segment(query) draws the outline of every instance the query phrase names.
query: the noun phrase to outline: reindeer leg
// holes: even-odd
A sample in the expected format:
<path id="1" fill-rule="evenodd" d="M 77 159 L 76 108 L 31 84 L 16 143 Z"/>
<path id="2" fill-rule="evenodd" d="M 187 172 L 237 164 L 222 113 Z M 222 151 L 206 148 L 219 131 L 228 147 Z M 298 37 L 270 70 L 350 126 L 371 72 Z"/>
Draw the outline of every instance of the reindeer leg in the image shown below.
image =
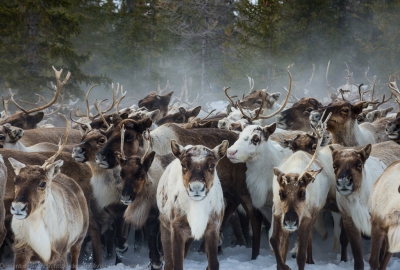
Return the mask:
<path id="1" fill-rule="evenodd" d="M 386 254 L 385 239 L 386 234 L 384 230 L 381 229 L 377 223 L 372 220 L 371 237 L 371 251 L 369 261 L 369 263 L 371 270 L 377 270 L 382 268 L 379 268 L 381 259 L 384 258 L 385 254 Z"/>
<path id="2" fill-rule="evenodd" d="M 296 257 L 298 268 L 300 270 L 304 270 L 307 259 L 307 253 L 309 250 L 309 244 L 311 239 L 312 242 L 312 237 L 309 235 L 312 234 L 313 228 L 314 220 L 310 218 L 303 218 L 303 219 L 300 226 L 298 230 L 298 252 Z M 312 256 L 311 259 L 312 261 Z"/>
<path id="3" fill-rule="evenodd" d="M 242 213 L 239 209 L 237 212 L 241 226 L 243 235 L 245 240 L 246 246 L 247 247 L 251 247 L 252 240 L 250 232 L 250 224 L 249 219 L 245 213 Z"/>
<path id="4" fill-rule="evenodd" d="M 210 220 L 207 226 L 207 228 L 204 237 L 205 247 L 208 261 L 208 265 L 207 270 L 218 270 L 219 268 L 218 253 L 219 233 L 220 229 L 218 225 L 215 224 L 219 222 L 217 221 Z"/>
<path id="5" fill-rule="evenodd" d="M 243 235 L 241 226 L 240 221 L 237 215 L 238 211 L 236 211 L 236 212 L 232 214 L 229 220 L 230 223 L 233 229 L 233 231 L 236 239 L 233 243 L 235 247 L 237 245 L 241 246 L 245 246 L 246 242 L 245 241 L 244 235 Z"/>
<path id="6" fill-rule="evenodd" d="M 242 206 L 243 206 L 246 212 L 246 213 L 250 220 L 252 228 L 253 233 L 252 242 L 252 254 L 251 258 L 252 260 L 256 259 L 259 254 L 260 250 L 260 245 L 262 220 L 262 216 L 259 210 L 258 210 L 253 206 L 252 201 L 250 196 L 247 191 L 246 194 L 241 194 L 240 198 Z"/>
<path id="7" fill-rule="evenodd" d="M 190 227 L 182 227 L 180 221 L 174 221 L 172 222 L 171 231 L 171 235 L 172 245 L 168 247 L 172 249 L 173 269 L 176 270 L 184 270 L 183 265 L 185 249 L 185 244 L 188 239 L 190 236 Z"/>
<path id="8" fill-rule="evenodd" d="M 19 249 L 15 249 L 15 253 L 14 266 L 15 269 L 26 270 L 33 254 L 33 251 L 29 248 L 21 248 Z"/>
<path id="9" fill-rule="evenodd" d="M 93 222 L 90 222 L 88 232 L 91 238 L 93 254 L 93 269 L 97 269 L 101 267 L 102 263 L 102 255 L 101 234 L 101 228 L 100 227 L 92 218 Z"/>
<path id="10" fill-rule="evenodd" d="M 347 252 L 347 248 L 349 243 L 349 239 L 348 238 L 345 230 L 343 225 L 343 221 L 341 222 L 342 226 L 340 235 L 341 253 L 341 261 L 347 262 L 348 260 Z"/>
<path id="11" fill-rule="evenodd" d="M 115 250 L 116 256 L 116 261 L 115 263 L 116 265 L 122 262 L 122 259 L 124 255 L 128 249 L 128 245 L 127 240 L 129 234 L 130 224 L 126 223 L 124 220 L 123 215 L 123 211 L 119 211 L 116 218 L 114 224 L 115 222 L 116 246 Z"/>
<path id="12" fill-rule="evenodd" d="M 290 269 L 285 263 L 285 262 L 286 254 L 282 254 L 285 245 L 288 246 L 285 242 L 284 244 L 283 241 L 288 241 L 288 233 L 283 231 L 281 225 L 281 217 L 279 216 L 275 216 L 274 214 L 273 221 L 273 230 L 272 235 L 270 239 L 270 243 L 274 251 L 277 263 L 277 270 L 290 270 Z"/>
<path id="13" fill-rule="evenodd" d="M 388 250 L 389 248 L 388 240 L 386 236 L 383 245 L 385 249 L 385 252 L 383 257 L 380 263 L 380 267 L 379 270 L 386 270 L 388 264 L 390 259 L 391 258 L 393 254 Z"/>
<path id="14" fill-rule="evenodd" d="M 80 239 L 72 246 L 70 250 L 71 262 L 70 261 L 71 266 L 71 270 L 76 270 L 78 267 L 78 260 L 81 248 L 84 238 L 83 236 L 82 239 Z"/>
<path id="15" fill-rule="evenodd" d="M 354 261 L 354 270 L 363 270 L 364 268 L 363 256 L 362 255 L 361 234 L 357 228 L 355 226 L 351 218 L 351 217 L 346 216 L 342 216 L 343 220 L 343 226 L 346 232 L 347 236 L 349 240 L 353 255 Z"/>
<path id="16" fill-rule="evenodd" d="M 307 248 L 307 259 L 306 263 L 309 264 L 315 264 L 313 260 L 312 253 L 312 246 L 313 230 L 313 226 L 310 230 L 309 238 Z"/>
<path id="17" fill-rule="evenodd" d="M 158 237 L 160 233 L 160 223 L 159 219 L 155 216 L 150 216 L 146 222 L 145 230 L 147 235 L 147 240 L 149 251 L 149 255 L 151 267 L 152 270 L 156 269 L 160 269 L 162 267 L 162 263 L 160 254 L 158 250 Z"/>
<path id="18" fill-rule="evenodd" d="M 174 270 L 173 258 L 172 251 L 172 243 L 171 239 L 172 237 L 170 229 L 166 227 L 163 223 L 161 223 L 160 227 L 162 246 L 163 246 L 164 258 L 165 265 L 164 266 L 164 270 Z"/>

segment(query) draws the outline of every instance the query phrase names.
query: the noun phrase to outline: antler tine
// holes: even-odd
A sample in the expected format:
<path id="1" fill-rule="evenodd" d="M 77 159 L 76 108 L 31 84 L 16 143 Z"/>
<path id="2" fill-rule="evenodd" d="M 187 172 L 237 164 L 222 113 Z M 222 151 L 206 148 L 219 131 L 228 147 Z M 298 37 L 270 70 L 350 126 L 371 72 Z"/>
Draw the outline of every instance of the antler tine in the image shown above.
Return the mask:
<path id="1" fill-rule="evenodd" d="M 9 117 L 8 104 L 10 100 L 5 100 L 3 94 L 2 97 L 2 101 L 5 114 L 5 118 Z"/>
<path id="2" fill-rule="evenodd" d="M 15 102 L 14 97 L 15 94 L 12 92 L 11 88 L 9 88 L 10 98 L 10 99 L 14 104 L 15 106 L 25 113 L 28 114 L 28 111 L 27 111 L 21 106 L 17 103 Z"/>
<path id="3" fill-rule="evenodd" d="M 333 86 L 329 84 L 328 80 L 328 76 L 330 64 L 330 60 L 329 59 L 326 72 L 326 76 L 327 92 L 328 98 L 330 98 L 330 96 L 329 89 L 332 88 L 335 92 L 336 90 Z"/>
<path id="4" fill-rule="evenodd" d="M 260 114 L 263 109 L 263 108 L 265 101 L 265 93 L 262 91 L 261 90 L 262 102 L 259 108 L 259 109 L 256 114 L 255 117 L 253 117 L 246 115 L 242 109 L 242 108 L 238 101 L 237 104 L 237 106 L 241 112 L 244 118 L 248 120 L 250 124 L 255 120 L 259 118 Z"/>
<path id="5" fill-rule="evenodd" d="M 18 100 L 24 103 L 26 103 L 32 105 L 39 105 L 41 100 L 41 96 L 39 95 L 38 94 L 39 98 L 37 103 L 33 103 L 20 99 Z"/>
<path id="6" fill-rule="evenodd" d="M 315 65 L 313 62 L 312 67 L 312 72 L 311 76 L 309 80 L 303 87 L 304 88 L 308 87 L 312 82 L 315 71 Z"/>
<path id="7" fill-rule="evenodd" d="M 94 106 L 98 112 L 98 113 L 107 127 L 108 129 L 110 126 L 105 119 L 103 114 L 100 109 L 100 107 L 101 103 L 102 103 L 108 99 L 104 99 L 98 102 L 100 103 L 97 103 L 97 98 L 94 102 Z"/>
<path id="8" fill-rule="evenodd" d="M 289 85 L 289 89 L 287 93 L 286 97 L 283 104 L 282 105 L 277 111 L 269 115 L 265 116 L 261 116 L 257 119 L 268 119 L 276 115 L 282 111 L 285 107 L 288 101 L 292 91 L 292 87 L 293 81 L 292 76 L 289 70 L 289 67 L 291 67 L 293 64 L 292 65 L 288 66 L 286 70 L 289 76 L 290 81 Z"/>
<path id="9" fill-rule="evenodd" d="M 60 153 L 61 153 L 67 142 L 68 136 L 70 132 L 71 128 L 71 123 L 67 120 L 65 116 L 61 114 L 58 114 L 66 124 L 66 128 L 63 136 L 58 145 L 58 150 L 55 154 L 45 161 L 45 163 L 40 167 L 44 168 L 53 163 Z"/>
<path id="10" fill-rule="evenodd" d="M 325 114 L 326 110 L 325 110 L 322 115 L 321 119 L 318 124 L 317 127 L 313 127 L 313 129 L 316 134 L 318 139 L 317 144 L 317 146 L 313 155 L 310 161 L 303 171 L 299 178 L 299 179 L 303 177 L 304 173 L 309 170 L 309 169 L 315 160 L 317 156 L 319 149 L 323 139 L 323 135 L 326 129 L 327 123 L 330 118 L 332 114 L 333 113 L 329 113 L 329 114 L 323 123 L 322 124 L 322 119 Z M 321 128 L 320 129 L 318 133 L 317 128 Z"/>
<path id="11" fill-rule="evenodd" d="M 121 96 L 117 102 L 116 107 L 116 113 L 119 114 L 119 107 L 121 101 L 123 101 L 121 100 L 125 98 L 125 95 Z"/>
<path id="12" fill-rule="evenodd" d="M 246 75 L 248 79 L 249 86 L 249 90 L 248 93 L 250 94 L 254 88 L 254 79 L 248 75 L 246 73 Z"/>
<path id="13" fill-rule="evenodd" d="M 399 107 L 398 108 L 398 112 L 400 112 L 400 92 L 397 86 L 397 84 L 394 80 L 394 82 L 390 82 L 387 84 L 391 92 L 395 97 L 395 101 L 397 102 Z"/>
<path id="14" fill-rule="evenodd" d="M 118 86 L 117 91 L 114 91 L 114 89 L 112 89 L 113 97 L 112 97 L 113 99 L 111 104 L 109 108 L 108 108 L 104 111 L 102 111 L 102 114 L 106 113 L 113 109 L 116 104 L 116 94 L 118 93 L 119 89 L 119 83 Z M 98 117 L 99 115 L 100 117 L 100 112 L 97 112 L 99 113 L 89 118 L 92 120 Z M 103 101 L 105 101 L 104 99 Z"/>
<path id="15" fill-rule="evenodd" d="M 361 83 L 358 87 L 358 90 L 360 101 L 363 101 L 363 93 L 361 91 L 361 87 L 365 84 Z"/>
<path id="16" fill-rule="evenodd" d="M 68 72 L 64 80 L 62 82 L 60 78 L 63 70 L 64 69 L 57 71 L 53 65 L 52 67 L 54 71 L 57 83 L 57 89 L 55 94 L 52 100 L 48 103 L 44 105 L 37 108 L 32 109 L 27 111 L 26 113 L 31 113 L 43 110 L 49 107 L 55 103 L 57 101 L 58 97 L 59 96 L 62 89 L 65 85 L 69 79 L 71 74 L 68 70 Z"/>
<path id="17" fill-rule="evenodd" d="M 45 116 L 49 116 L 53 115 L 57 113 L 63 108 L 64 104 L 63 105 L 64 100 L 64 96 L 60 94 L 61 100 L 60 105 L 55 111 L 48 114 L 43 115 Z"/>
<path id="18" fill-rule="evenodd" d="M 199 123 L 200 122 L 201 122 L 208 118 L 216 109 L 214 109 L 208 113 L 207 116 L 203 117 L 205 118 L 200 119 Z"/>
<path id="19" fill-rule="evenodd" d="M 80 112 L 80 111 L 79 107 L 78 107 L 74 109 L 74 116 L 77 117 L 86 117 L 87 119 L 87 115 Z M 89 117 L 88 119 L 90 119 Z"/>
<path id="20" fill-rule="evenodd" d="M 90 118 L 90 111 L 89 102 L 88 98 L 91 91 L 94 87 L 98 86 L 98 84 L 95 84 L 91 86 L 88 90 L 85 96 L 86 108 L 86 116 L 89 120 Z M 81 117 L 86 117 L 84 116 L 78 116 Z M 79 117 L 76 115 L 75 115 L 75 116 Z"/>
<path id="21" fill-rule="evenodd" d="M 229 87 L 224 87 L 223 90 L 229 101 L 233 107 L 236 107 L 235 103 L 233 101 L 229 95 L 228 96 L 227 90 L 231 88 Z"/>
<path id="22" fill-rule="evenodd" d="M 393 94 L 392 92 L 390 96 L 386 101 L 385 98 L 385 94 L 383 95 L 382 100 L 382 101 L 373 106 L 373 109 L 376 109 L 381 105 L 388 102 L 393 96 Z"/>
<path id="23" fill-rule="evenodd" d="M 92 130 L 92 128 L 90 124 L 88 123 L 84 123 L 77 121 L 72 118 L 72 112 L 70 112 L 70 115 L 69 113 L 71 121 L 77 124 L 87 126 L 88 130 L 88 131 Z"/>
<path id="24" fill-rule="evenodd" d="M 124 146 L 124 138 L 126 129 L 125 129 L 124 125 L 122 125 L 121 130 L 121 156 L 123 160 L 127 160 L 126 159 L 123 148 Z"/>

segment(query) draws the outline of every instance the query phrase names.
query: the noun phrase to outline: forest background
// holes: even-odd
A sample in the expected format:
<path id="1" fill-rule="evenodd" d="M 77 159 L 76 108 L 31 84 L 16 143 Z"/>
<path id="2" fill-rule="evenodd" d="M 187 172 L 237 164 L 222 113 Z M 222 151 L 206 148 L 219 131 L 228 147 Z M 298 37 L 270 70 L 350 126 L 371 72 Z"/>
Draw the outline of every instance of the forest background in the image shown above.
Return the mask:
<path id="1" fill-rule="evenodd" d="M 185 85 L 193 96 L 197 93 L 214 95 L 223 98 L 223 86 L 231 86 L 233 93 L 241 94 L 248 91 L 247 75 L 254 79 L 255 89 L 269 87 L 270 91 L 280 91 L 287 82 L 286 67 L 293 62 L 292 72 L 298 97 L 304 96 L 304 90 L 315 96 L 326 96 L 326 67 L 330 60 L 329 82 L 335 87 L 346 83 L 347 63 L 355 84 L 366 83 L 365 72 L 371 81 L 374 75 L 383 83 L 399 76 L 400 50 L 400 1 L 392 0 L 379 1 L 367 0 L 262 0 L 258 1 L 236 0 L 27 0 L 0 0 L 0 91 L 4 93 L 10 88 L 17 92 L 19 97 L 32 97 L 32 93 L 52 95 L 51 81 L 55 80 L 51 66 L 71 71 L 72 75 L 66 89 L 70 97 L 81 97 L 91 84 L 98 83 L 108 90 L 111 82 L 120 82 L 129 94 L 141 98 L 149 91 L 157 89 L 158 82 L 163 88 L 168 82 L 172 90 L 179 91 Z M 314 78 L 309 85 L 311 73 Z"/>

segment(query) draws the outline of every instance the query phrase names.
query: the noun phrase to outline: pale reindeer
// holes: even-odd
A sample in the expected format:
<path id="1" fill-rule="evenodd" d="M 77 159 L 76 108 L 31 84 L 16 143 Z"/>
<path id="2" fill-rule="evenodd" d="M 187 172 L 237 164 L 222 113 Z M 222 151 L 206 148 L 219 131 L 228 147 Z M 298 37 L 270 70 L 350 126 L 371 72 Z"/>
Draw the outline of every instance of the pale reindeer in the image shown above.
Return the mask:
<path id="1" fill-rule="evenodd" d="M 389 141 L 373 145 L 369 144 L 360 149 L 358 148 L 350 148 L 339 150 L 337 146 L 329 146 L 332 152 L 332 161 L 336 183 L 336 201 L 343 220 L 343 226 L 348 237 L 354 257 L 354 269 L 364 269 L 361 240 L 361 233 L 371 237 L 371 216 L 368 208 L 371 191 L 374 184 L 384 171 L 389 164 L 400 159 L 400 146 L 393 142 Z M 348 248 L 345 245 L 344 249 Z"/>
<path id="2" fill-rule="evenodd" d="M 393 253 L 400 252 L 400 219 L 399 215 L 400 211 L 400 179 L 398 175 L 400 171 L 400 160 L 391 164 L 383 173 L 373 186 L 372 189 L 369 202 L 369 210 L 371 214 L 371 252 L 369 260 L 369 263 L 371 270 L 385 270 Z M 382 251 L 384 252 L 382 258 L 381 255 Z"/>
<path id="3" fill-rule="evenodd" d="M 51 267 L 67 268 L 67 253 L 71 252 L 71 269 L 77 269 L 80 250 L 89 225 L 89 216 L 87 203 L 82 190 L 74 180 L 60 173 L 60 168 L 63 164 L 62 160 L 55 161 L 65 145 L 70 126 L 68 123 L 66 133 L 58 151 L 41 166 L 24 164 L 12 158 L 8 158 L 16 174 L 14 181 L 15 185 L 15 198 L 12 203 L 11 212 L 13 214 L 12 227 L 15 237 L 14 251 L 15 255 L 14 263 L 21 269 L 27 269 L 29 261 L 39 261 Z"/>
<path id="4" fill-rule="evenodd" d="M 190 242 L 196 239 L 204 238 L 206 251 L 208 260 L 208 269 L 219 269 L 219 263 L 217 258 L 219 238 L 219 233 L 224 213 L 224 202 L 222 188 L 216 171 L 216 167 L 219 160 L 224 157 L 228 147 L 228 141 L 224 141 L 213 149 L 200 145 L 183 147 L 172 140 L 171 145 L 172 152 L 177 158 L 167 167 L 160 180 L 157 190 L 157 204 L 160 211 L 161 229 L 161 236 L 164 249 L 165 263 L 164 269 L 168 270 L 172 269 L 176 270 L 183 269 L 183 262 L 190 246 Z"/>

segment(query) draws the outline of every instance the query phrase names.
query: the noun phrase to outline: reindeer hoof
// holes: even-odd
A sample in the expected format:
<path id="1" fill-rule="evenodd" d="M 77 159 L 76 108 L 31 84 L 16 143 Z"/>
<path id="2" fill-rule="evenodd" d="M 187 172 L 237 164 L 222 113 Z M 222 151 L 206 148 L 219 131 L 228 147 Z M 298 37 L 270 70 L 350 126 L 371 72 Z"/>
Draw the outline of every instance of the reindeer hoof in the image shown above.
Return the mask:
<path id="1" fill-rule="evenodd" d="M 311 259 L 312 260 L 307 260 L 307 262 L 305 263 L 310 264 L 315 264 L 313 260 Z"/>

